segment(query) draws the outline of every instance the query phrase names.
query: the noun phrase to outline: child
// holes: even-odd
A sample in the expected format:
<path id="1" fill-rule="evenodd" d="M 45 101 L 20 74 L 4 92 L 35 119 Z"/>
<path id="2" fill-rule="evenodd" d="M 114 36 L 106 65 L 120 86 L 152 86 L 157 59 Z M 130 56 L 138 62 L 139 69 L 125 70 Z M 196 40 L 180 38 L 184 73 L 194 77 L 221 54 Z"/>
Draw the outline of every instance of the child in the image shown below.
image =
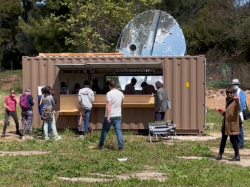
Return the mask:
<path id="1" fill-rule="evenodd" d="M 84 118 L 85 114 L 84 107 L 80 104 L 77 105 L 79 113 L 79 117 L 77 118 L 79 118 L 78 123 L 78 134 L 79 132 L 78 138 L 84 138 L 84 133 L 85 129 L 84 124 Z"/>

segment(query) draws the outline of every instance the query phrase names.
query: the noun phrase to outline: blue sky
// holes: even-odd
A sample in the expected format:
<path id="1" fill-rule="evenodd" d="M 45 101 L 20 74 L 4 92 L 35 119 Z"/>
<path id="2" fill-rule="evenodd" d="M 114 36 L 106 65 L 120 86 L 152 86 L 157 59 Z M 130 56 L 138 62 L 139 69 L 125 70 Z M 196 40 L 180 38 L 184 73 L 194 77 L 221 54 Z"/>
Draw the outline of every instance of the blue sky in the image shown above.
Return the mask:
<path id="1" fill-rule="evenodd" d="M 241 5 L 247 4 L 246 3 L 250 1 L 248 0 L 235 0 L 235 4 L 236 6 L 238 5 L 242 6 Z"/>

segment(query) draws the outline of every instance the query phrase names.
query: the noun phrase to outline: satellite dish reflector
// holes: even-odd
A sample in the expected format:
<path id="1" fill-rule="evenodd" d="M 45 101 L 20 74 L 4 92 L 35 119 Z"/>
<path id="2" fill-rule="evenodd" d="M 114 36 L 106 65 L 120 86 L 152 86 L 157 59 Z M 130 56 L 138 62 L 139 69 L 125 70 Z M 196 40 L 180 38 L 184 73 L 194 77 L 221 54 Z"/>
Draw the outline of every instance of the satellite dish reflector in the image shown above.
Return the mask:
<path id="1" fill-rule="evenodd" d="M 156 10 L 149 10 L 137 15 L 131 20 L 129 22 L 124 29 L 119 40 L 117 44 L 119 47 L 119 52 L 125 54 L 125 56 L 184 56 L 186 52 L 186 44 L 184 35 L 179 25 L 173 17 L 166 13 L 162 11 Z M 118 48 L 117 46 L 116 50 L 116 52 Z"/>

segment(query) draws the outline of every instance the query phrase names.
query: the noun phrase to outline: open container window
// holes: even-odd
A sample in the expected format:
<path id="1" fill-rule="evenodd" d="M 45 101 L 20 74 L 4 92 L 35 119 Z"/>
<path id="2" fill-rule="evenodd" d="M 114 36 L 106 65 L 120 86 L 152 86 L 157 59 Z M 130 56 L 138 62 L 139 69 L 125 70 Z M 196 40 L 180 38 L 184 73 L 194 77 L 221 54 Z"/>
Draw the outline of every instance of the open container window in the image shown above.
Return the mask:
<path id="1" fill-rule="evenodd" d="M 76 91 L 76 87 L 82 87 L 83 85 L 83 81 L 88 79 L 88 73 L 87 75 L 86 65 L 83 63 L 55 63 L 54 65 L 60 69 L 59 78 L 61 82 L 61 87 L 60 94 L 74 94 L 79 93 Z M 78 85 L 80 86 L 77 86 Z"/>
<path id="2" fill-rule="evenodd" d="M 144 82 L 145 82 L 150 85 L 153 85 L 155 88 L 156 90 L 155 83 L 155 82 L 159 81 L 163 82 L 163 76 L 161 75 L 133 75 L 135 76 L 127 75 L 107 75 L 109 76 L 105 76 L 105 82 L 108 81 L 112 80 L 116 81 L 117 85 L 117 89 L 124 91 L 125 90 L 125 86 L 130 83 L 132 78 L 134 77 L 137 81 L 136 86 L 135 84 L 135 89 L 136 91 L 140 91 L 142 90 L 141 83 Z"/>

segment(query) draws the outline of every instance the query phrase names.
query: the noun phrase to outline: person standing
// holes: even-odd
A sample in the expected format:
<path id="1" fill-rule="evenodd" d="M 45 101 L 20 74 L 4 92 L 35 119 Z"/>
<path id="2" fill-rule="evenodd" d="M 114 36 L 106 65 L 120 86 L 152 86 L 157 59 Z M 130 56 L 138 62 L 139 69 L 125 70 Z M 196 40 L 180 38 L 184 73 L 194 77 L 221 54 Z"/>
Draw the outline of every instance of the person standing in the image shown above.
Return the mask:
<path id="1" fill-rule="evenodd" d="M 226 107 L 225 111 L 219 110 L 218 110 L 221 114 L 223 116 L 223 122 L 221 130 L 222 136 L 221 142 L 220 145 L 219 153 L 216 159 L 216 160 L 220 160 L 222 159 L 222 155 L 224 152 L 228 135 L 230 135 L 230 141 L 232 144 L 234 149 L 235 155 L 230 161 L 240 161 L 239 150 L 237 142 L 239 131 L 240 124 L 238 123 L 240 122 L 238 113 L 240 109 L 239 97 L 234 95 L 235 90 L 233 89 L 227 89 L 226 92 L 227 96 L 226 101 Z"/>
<path id="2" fill-rule="evenodd" d="M 52 122 L 52 130 L 55 137 L 55 140 L 59 140 L 62 138 L 58 135 L 55 123 L 55 119 L 53 111 L 53 106 L 55 105 L 53 97 L 51 95 L 50 90 L 51 92 L 50 88 L 46 87 L 45 86 L 44 91 L 43 89 L 44 93 L 42 96 L 42 102 L 43 106 L 41 114 L 41 118 L 44 122 L 44 126 L 43 128 L 45 136 L 45 140 L 49 140 L 48 131 L 48 123 L 51 122 Z"/>
<path id="3" fill-rule="evenodd" d="M 76 83 L 73 91 L 72 94 L 78 94 L 78 93 L 80 89 L 80 84 L 78 83 Z"/>
<path id="4" fill-rule="evenodd" d="M 21 95 L 20 100 L 20 106 L 22 110 L 21 114 L 22 118 L 22 139 L 25 139 L 25 132 L 26 126 L 28 126 L 29 136 L 30 139 L 33 139 L 32 130 L 33 115 L 33 111 L 32 107 L 34 106 L 34 102 L 33 98 L 31 94 L 31 89 L 28 87 L 27 86 L 23 95 Z"/>
<path id="5" fill-rule="evenodd" d="M 57 103 L 57 100 L 55 96 L 56 93 L 52 90 L 50 89 L 51 90 L 50 93 L 53 98 L 55 104 L 52 108 L 53 118 L 52 123 L 49 125 L 48 126 L 49 137 L 53 137 L 55 136 L 51 134 L 51 130 L 53 124 L 54 125 L 56 129 L 55 112 L 56 114 L 55 109 L 56 108 L 54 108 Z M 59 139 L 62 139 L 60 136 Z"/>
<path id="6" fill-rule="evenodd" d="M 157 88 L 155 96 L 155 121 L 161 121 L 165 120 L 165 113 L 167 110 L 167 100 L 168 96 L 167 92 L 164 88 L 162 83 L 159 81 L 158 80 L 155 84 L 156 88 Z"/>
<path id="7" fill-rule="evenodd" d="M 92 91 L 96 92 L 96 94 L 101 94 L 101 91 L 98 85 L 98 79 L 94 78 L 96 79 L 93 79 Z"/>
<path id="8" fill-rule="evenodd" d="M 153 85 L 150 85 L 145 82 L 142 82 L 141 84 L 142 90 L 142 94 L 155 94 L 156 93 L 155 89 Z"/>
<path id="9" fill-rule="evenodd" d="M 15 90 L 14 89 L 10 89 L 10 93 L 9 95 L 5 97 L 4 101 L 5 113 L 5 119 L 3 128 L 3 132 L 1 136 L 2 138 L 5 137 L 7 127 L 9 124 L 9 116 L 10 116 L 14 119 L 16 126 L 16 134 L 20 136 L 22 136 L 19 130 L 19 123 L 16 111 L 16 104 L 20 104 L 19 103 L 15 94 Z"/>
<path id="10" fill-rule="evenodd" d="M 109 86 L 109 82 L 108 80 L 105 84 L 105 86 L 102 92 L 102 94 L 105 94 L 106 96 L 107 92 L 111 91 L 110 90 Z"/>
<path id="11" fill-rule="evenodd" d="M 91 134 L 93 133 L 93 129 L 89 126 L 89 122 L 92 106 L 95 98 L 94 97 L 94 92 L 89 88 L 90 84 L 88 80 L 84 81 L 84 88 L 80 89 L 78 95 L 78 102 L 79 102 L 84 106 L 85 114 L 84 120 L 85 130 L 84 135 L 86 135 L 88 130 Z"/>
<path id="12" fill-rule="evenodd" d="M 84 138 L 85 127 L 84 126 L 84 119 L 85 115 L 84 108 L 81 103 L 77 103 L 79 104 L 77 105 L 79 114 L 78 117 L 78 135 L 79 133 L 78 138 L 81 139 L 79 138 Z"/>
<path id="13" fill-rule="evenodd" d="M 41 112 L 43 107 L 42 101 L 42 97 L 43 95 L 44 97 L 44 92 L 45 88 L 48 88 L 50 91 L 50 95 L 52 95 L 51 92 L 52 90 L 50 86 L 46 86 L 41 89 L 42 95 L 42 96 L 39 96 L 38 99 L 38 105 L 39 113 L 41 116 Z M 51 134 L 51 126 L 52 122 L 50 120 L 48 123 L 48 133 L 49 137 L 53 137 L 55 136 Z M 45 137 L 44 130 L 43 131 L 44 127 L 44 123 L 43 122 L 42 129 L 42 135 L 43 139 Z M 55 104 L 57 103 L 57 102 L 54 96 L 53 97 Z"/>
<path id="14" fill-rule="evenodd" d="M 123 105 L 124 96 L 122 92 L 116 89 L 116 82 L 111 80 L 109 84 L 110 90 L 106 95 L 106 108 L 105 117 L 103 123 L 100 140 L 98 147 L 100 149 L 102 149 L 103 146 L 105 141 L 106 136 L 109 131 L 111 126 L 113 126 L 114 127 L 117 138 L 118 143 L 118 147 L 119 151 L 123 151 L 124 147 L 123 140 L 123 136 L 121 130 L 122 110 L 121 112 L 122 103 Z"/>
<path id="15" fill-rule="evenodd" d="M 233 79 L 231 83 L 231 87 L 235 90 L 236 90 L 234 94 L 234 95 L 239 97 L 240 105 L 239 115 L 240 117 L 240 123 L 238 139 L 238 145 L 239 149 L 243 149 L 244 147 L 244 134 L 243 123 L 244 121 L 243 112 L 242 112 L 246 106 L 246 96 L 244 92 L 239 88 L 240 83 L 238 79 Z"/>
<path id="16" fill-rule="evenodd" d="M 125 87 L 124 94 L 135 94 L 135 87 L 134 87 L 137 82 L 137 81 L 134 77 L 131 79 L 131 83 L 126 85 Z"/>

